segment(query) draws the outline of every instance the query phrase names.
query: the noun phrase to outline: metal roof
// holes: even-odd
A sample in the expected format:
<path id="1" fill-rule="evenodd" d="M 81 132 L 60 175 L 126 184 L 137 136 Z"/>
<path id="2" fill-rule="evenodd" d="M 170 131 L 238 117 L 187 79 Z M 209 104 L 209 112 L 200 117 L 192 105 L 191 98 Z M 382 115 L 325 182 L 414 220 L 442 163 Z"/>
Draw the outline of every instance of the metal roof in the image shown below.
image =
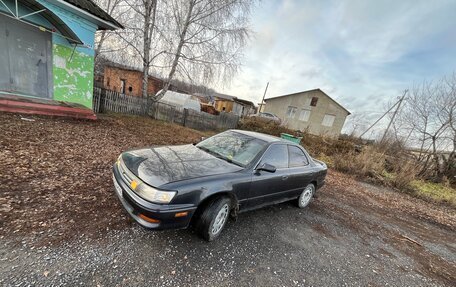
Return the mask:
<path id="1" fill-rule="evenodd" d="M 101 19 L 112 23 L 120 28 L 124 28 L 124 26 L 117 21 L 111 16 L 91 0 L 62 0 L 85 11 Z"/>
<path id="2" fill-rule="evenodd" d="M 66 23 L 61 20 L 59 16 L 35 0 L 18 0 L 19 3 L 21 3 L 31 10 L 34 11 L 44 10 L 39 14 L 53 25 L 55 27 L 56 27 L 63 36 L 68 39 L 69 42 L 75 44 L 84 44 L 81 40 Z M 2 14 L 15 19 L 32 24 L 27 17 L 20 19 L 17 18 L 17 16 L 5 13 Z"/>

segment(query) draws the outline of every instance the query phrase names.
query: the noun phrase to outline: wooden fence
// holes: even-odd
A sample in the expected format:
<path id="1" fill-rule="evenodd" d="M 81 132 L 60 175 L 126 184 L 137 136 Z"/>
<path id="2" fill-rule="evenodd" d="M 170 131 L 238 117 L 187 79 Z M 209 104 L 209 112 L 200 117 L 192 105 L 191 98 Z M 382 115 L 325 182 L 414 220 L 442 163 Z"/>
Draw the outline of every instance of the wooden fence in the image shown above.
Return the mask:
<path id="1" fill-rule="evenodd" d="M 235 128 L 239 121 L 239 116 L 227 113 L 220 113 L 220 115 L 214 115 L 189 109 L 182 108 L 159 102 L 154 102 L 141 97 L 129 96 L 114 91 L 108 90 L 98 87 L 94 87 L 93 106 L 94 112 L 99 113 L 111 112 L 145 116 L 149 116 L 155 119 L 171 122 L 195 129 L 202 130 L 221 130 Z"/>
<path id="2" fill-rule="evenodd" d="M 110 112 L 130 114 L 137 115 L 147 115 L 148 105 L 147 99 L 139 97 L 132 96 L 128 96 L 114 91 L 103 89 L 98 87 L 94 87 L 93 105 L 93 109 L 95 113 L 99 113 Z"/>

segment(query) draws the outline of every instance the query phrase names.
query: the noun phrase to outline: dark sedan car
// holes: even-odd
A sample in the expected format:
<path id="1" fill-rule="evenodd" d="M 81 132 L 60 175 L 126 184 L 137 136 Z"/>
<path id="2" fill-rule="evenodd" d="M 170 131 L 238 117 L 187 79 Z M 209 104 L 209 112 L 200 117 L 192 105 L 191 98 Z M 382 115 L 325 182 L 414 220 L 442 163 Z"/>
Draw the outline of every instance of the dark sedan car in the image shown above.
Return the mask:
<path id="1" fill-rule="evenodd" d="M 122 153 L 113 168 L 113 179 L 116 192 L 125 209 L 142 226 L 153 229 L 186 228 L 192 222 L 201 236 L 209 241 L 218 237 L 224 227 L 229 215 L 235 216 L 240 212 L 276 203 L 297 199 L 299 207 L 304 208 L 309 204 L 317 189 L 324 184 L 327 168 L 325 164 L 310 157 L 300 145 L 275 137 L 259 133 L 237 130 L 229 130 L 206 139 L 196 144 L 154 147 L 129 151 Z"/>

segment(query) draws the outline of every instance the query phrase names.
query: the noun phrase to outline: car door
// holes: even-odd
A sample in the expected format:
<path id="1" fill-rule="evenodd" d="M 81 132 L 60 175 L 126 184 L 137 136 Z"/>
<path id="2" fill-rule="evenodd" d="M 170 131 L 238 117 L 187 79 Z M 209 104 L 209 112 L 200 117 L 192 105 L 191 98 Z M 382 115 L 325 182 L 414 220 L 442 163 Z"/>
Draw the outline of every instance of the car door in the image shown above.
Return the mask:
<path id="1" fill-rule="evenodd" d="M 252 179 L 247 206 L 250 207 L 254 207 L 268 204 L 274 202 L 280 194 L 287 191 L 288 187 L 287 180 L 288 182 L 288 150 L 286 144 L 273 144 L 265 151 L 262 158 L 257 166 L 259 166 L 265 163 L 272 165 L 276 168 L 276 172 L 258 171 L 253 171 Z"/>
<path id="2" fill-rule="evenodd" d="M 288 177 L 288 182 L 287 180 L 288 187 L 288 196 L 293 197 L 298 197 L 303 190 L 312 180 L 313 170 L 310 166 L 308 157 L 305 153 L 300 147 L 293 145 L 288 145 L 289 162 Z"/>

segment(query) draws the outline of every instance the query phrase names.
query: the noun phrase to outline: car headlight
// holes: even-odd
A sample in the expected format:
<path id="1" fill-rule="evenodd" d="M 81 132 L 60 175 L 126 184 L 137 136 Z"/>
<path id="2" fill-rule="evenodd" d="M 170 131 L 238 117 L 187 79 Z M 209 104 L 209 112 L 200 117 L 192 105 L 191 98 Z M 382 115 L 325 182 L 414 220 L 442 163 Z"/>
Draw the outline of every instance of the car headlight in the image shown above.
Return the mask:
<path id="1" fill-rule="evenodd" d="M 116 163 L 123 178 L 125 183 L 130 186 L 131 189 L 137 194 L 144 199 L 150 202 L 155 203 L 162 204 L 166 204 L 170 203 L 177 193 L 176 191 L 170 191 L 160 190 L 150 186 L 143 182 L 138 178 L 126 167 L 121 155 L 120 155 Z"/>
<path id="2" fill-rule="evenodd" d="M 140 196 L 146 200 L 150 201 L 150 202 L 162 204 L 166 204 L 170 203 L 172 199 L 173 199 L 177 192 L 175 191 L 162 191 L 147 185 L 146 184 L 141 182 L 139 184 L 135 179 L 131 184 L 132 189 Z"/>

